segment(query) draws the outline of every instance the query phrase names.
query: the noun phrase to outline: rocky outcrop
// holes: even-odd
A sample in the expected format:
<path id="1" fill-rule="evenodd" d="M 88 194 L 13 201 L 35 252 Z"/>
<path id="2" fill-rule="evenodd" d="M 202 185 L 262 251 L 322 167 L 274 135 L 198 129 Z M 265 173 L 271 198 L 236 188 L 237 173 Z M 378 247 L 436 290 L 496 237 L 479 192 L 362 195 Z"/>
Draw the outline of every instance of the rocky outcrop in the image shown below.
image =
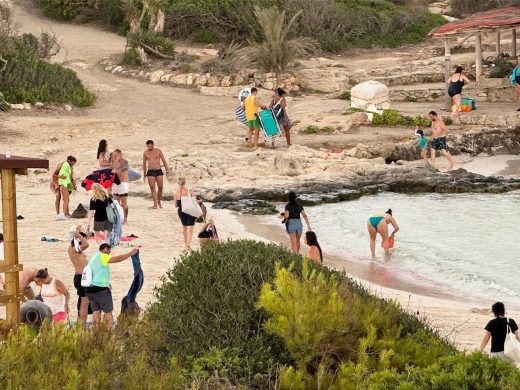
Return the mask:
<path id="1" fill-rule="evenodd" d="M 390 108 L 389 90 L 387 86 L 377 81 L 370 80 L 356 85 L 351 90 L 351 107 L 358 108 L 371 111 Z"/>
<path id="2" fill-rule="evenodd" d="M 266 201 L 254 199 L 240 199 L 242 200 L 227 202 L 218 202 L 213 205 L 213 208 L 218 209 L 226 209 L 239 212 L 243 214 L 258 215 L 269 215 L 277 213 L 277 209 L 276 204 Z"/>
<path id="3" fill-rule="evenodd" d="M 303 205 L 315 205 L 356 199 L 364 195 L 373 194 L 384 191 L 407 193 L 500 193 L 520 189 L 520 179 L 505 179 L 501 177 L 488 177 L 468 172 L 464 169 L 443 173 L 427 168 L 401 166 L 391 170 L 367 174 L 356 179 L 328 181 L 312 182 L 303 182 L 290 188 L 298 193 Z M 228 209 L 230 202 L 239 205 L 239 201 L 254 199 L 275 202 L 282 202 L 286 200 L 287 186 L 271 186 L 273 187 L 232 189 L 228 190 L 215 188 L 206 190 L 202 192 L 205 199 L 214 202 L 225 202 Z M 240 206 L 236 206 L 235 210 L 240 211 Z"/>

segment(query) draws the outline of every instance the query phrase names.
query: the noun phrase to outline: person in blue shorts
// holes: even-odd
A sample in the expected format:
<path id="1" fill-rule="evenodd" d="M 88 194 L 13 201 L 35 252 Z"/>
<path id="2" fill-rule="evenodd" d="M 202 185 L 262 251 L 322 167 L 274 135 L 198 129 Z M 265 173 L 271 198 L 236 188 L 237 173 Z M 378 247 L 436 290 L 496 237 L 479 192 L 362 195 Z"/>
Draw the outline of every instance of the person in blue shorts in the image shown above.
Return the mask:
<path id="1" fill-rule="evenodd" d="M 312 229 L 308 217 L 305 212 L 303 207 L 297 202 L 297 196 L 295 192 L 291 191 L 288 195 L 288 201 L 283 214 L 283 219 L 286 226 L 286 230 L 290 238 L 291 244 L 291 248 L 294 253 L 299 253 L 301 245 L 300 240 L 303 230 L 303 225 L 301 219 L 302 215 L 310 232 Z"/>

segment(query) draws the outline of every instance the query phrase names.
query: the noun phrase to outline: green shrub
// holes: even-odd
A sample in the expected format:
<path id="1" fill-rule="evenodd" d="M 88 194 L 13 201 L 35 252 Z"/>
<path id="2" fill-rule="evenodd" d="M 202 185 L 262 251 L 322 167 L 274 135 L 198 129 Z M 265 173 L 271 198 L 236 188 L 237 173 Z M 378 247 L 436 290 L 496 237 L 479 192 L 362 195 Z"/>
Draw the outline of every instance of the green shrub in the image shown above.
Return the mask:
<path id="1" fill-rule="evenodd" d="M 43 327 L 36 338 L 28 334 L 23 327 L 11 334 L 6 343 L 0 343 L 0 388 L 8 390 L 15 389 L 106 389 L 120 390 L 157 389 L 186 389 L 186 382 L 175 359 L 171 359 L 168 365 L 160 371 L 153 367 L 147 359 L 142 328 L 138 325 L 128 325 L 110 334 L 106 331 L 86 332 L 79 329 L 48 326 Z"/>
<path id="2" fill-rule="evenodd" d="M 495 60 L 495 66 L 491 71 L 489 75 L 490 78 L 502 78 L 509 77 L 513 70 L 515 66 L 511 61 L 506 58 L 505 58 L 500 57 Z"/>
<path id="3" fill-rule="evenodd" d="M 42 9 L 47 16 L 57 19 L 62 20 L 70 20 L 77 16 L 81 12 L 82 6 L 81 1 L 69 0 L 39 0 L 39 4 Z"/>
<path id="4" fill-rule="evenodd" d="M 384 109 L 382 114 L 374 113 L 373 117 L 372 124 L 376 126 L 415 126 L 426 127 L 431 126 L 431 122 L 429 119 L 419 116 L 414 117 L 408 116 L 404 116 L 396 110 L 389 109 L 385 110 Z"/>
<path id="5" fill-rule="evenodd" d="M 122 59 L 122 64 L 131 65 L 141 65 L 141 62 L 137 50 L 133 48 L 128 48 L 125 52 Z"/>
<path id="6" fill-rule="evenodd" d="M 405 102 L 416 102 L 418 101 L 417 97 L 409 95 L 408 94 L 405 98 Z"/>
<path id="7" fill-rule="evenodd" d="M 350 100 L 351 98 L 351 92 L 349 91 L 345 91 L 336 97 L 336 99 L 346 100 Z"/>
<path id="8" fill-rule="evenodd" d="M 236 68 L 231 60 L 225 60 L 218 58 L 212 58 L 200 64 L 200 71 L 203 73 L 211 73 L 224 74 L 228 75 L 236 72 Z"/>
<path id="9" fill-rule="evenodd" d="M 321 128 L 315 125 L 307 125 L 302 131 L 303 133 L 308 134 L 316 134 L 321 133 L 330 134 L 334 132 L 335 130 L 333 127 L 329 126 L 325 126 Z"/>
<path id="10" fill-rule="evenodd" d="M 218 38 L 214 31 L 210 28 L 204 28 L 194 33 L 191 39 L 193 43 L 209 44 L 213 43 L 218 42 Z"/>
<path id="11" fill-rule="evenodd" d="M 357 112 L 367 112 L 363 109 L 354 107 L 351 107 L 347 109 L 342 115 L 350 115 Z"/>
<path id="12" fill-rule="evenodd" d="M 144 44 L 149 47 L 155 51 L 165 55 L 173 55 L 175 51 L 175 46 L 174 42 L 170 39 L 166 37 L 161 34 L 150 31 L 144 29 L 140 29 L 135 32 L 128 34 L 128 42 L 131 47 L 137 47 L 140 43 Z"/>

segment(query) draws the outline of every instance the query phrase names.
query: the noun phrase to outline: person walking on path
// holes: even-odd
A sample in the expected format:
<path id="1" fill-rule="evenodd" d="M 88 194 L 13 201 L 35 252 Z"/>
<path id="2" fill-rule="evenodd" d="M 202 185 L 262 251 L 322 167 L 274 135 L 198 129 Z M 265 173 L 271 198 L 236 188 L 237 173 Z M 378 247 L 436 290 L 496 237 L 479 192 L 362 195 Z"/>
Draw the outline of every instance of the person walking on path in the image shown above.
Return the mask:
<path id="1" fill-rule="evenodd" d="M 370 241 L 370 247 L 372 256 L 375 256 L 376 237 L 379 232 L 383 240 L 382 246 L 384 247 L 385 255 L 389 255 L 389 235 L 388 226 L 391 225 L 395 228 L 394 229 L 390 236 L 392 237 L 399 231 L 399 227 L 394 217 L 391 209 L 389 209 L 384 213 L 375 215 L 370 217 L 367 223 L 367 228 L 369 233 Z"/>
<path id="2" fill-rule="evenodd" d="M 443 120 L 439 117 L 435 111 L 429 111 L 429 117 L 432 123 L 432 139 L 430 144 L 431 148 L 430 156 L 431 158 L 431 164 L 435 169 L 435 164 L 436 152 L 439 151 L 441 155 L 447 159 L 450 164 L 448 170 L 452 170 L 456 165 L 455 161 L 447 149 L 447 131 L 446 126 Z"/>
<path id="3" fill-rule="evenodd" d="M 504 353 L 504 346 L 507 333 L 512 332 L 520 343 L 520 338 L 517 324 L 513 319 L 505 317 L 505 305 L 501 302 L 497 302 L 492 305 L 492 311 L 495 317 L 493 320 L 489 321 L 485 328 L 485 333 L 479 349 L 483 352 L 491 338 L 491 348 L 490 352 L 491 356 L 495 356 L 500 358 L 506 360 Z"/>
<path id="4" fill-rule="evenodd" d="M 317 237 L 315 233 L 311 231 L 307 231 L 305 234 L 305 242 L 309 248 L 306 258 L 316 262 L 319 264 L 323 264 L 323 256 L 321 247 L 318 242 Z"/>
<path id="5" fill-rule="evenodd" d="M 97 156 L 99 168 L 103 169 L 104 168 L 110 168 L 111 166 L 110 158 L 110 154 L 108 150 L 108 145 L 106 140 L 102 139 L 103 140 L 100 140 L 98 145 Z"/>
<path id="6" fill-rule="evenodd" d="M 162 151 L 154 146 L 154 142 L 151 140 L 146 141 L 147 148 L 143 154 L 143 180 L 149 179 L 148 180 L 153 202 L 152 209 L 162 208 L 163 178 L 164 173 L 161 168 L 161 160 L 166 172 L 168 172 L 168 166 Z"/>
<path id="7" fill-rule="evenodd" d="M 515 87 L 516 95 L 517 93 L 517 99 L 520 106 L 520 56 L 517 56 L 517 64 L 513 70 L 511 75 L 510 77 L 511 85 Z M 520 108 L 518 108 L 517 111 L 520 111 Z"/>
<path id="8" fill-rule="evenodd" d="M 56 196 L 55 200 L 56 216 L 56 220 L 64 220 L 71 217 L 69 208 L 70 194 L 77 189 L 76 183 L 74 178 L 73 167 L 76 162 L 76 158 L 73 156 L 68 156 L 66 161 L 63 162 L 58 165 L 53 173 L 51 180 L 50 187 Z M 63 213 L 60 213 L 60 204 L 63 199 Z"/>
<path id="9" fill-rule="evenodd" d="M 430 162 L 427 156 L 428 140 L 423 130 L 418 128 L 418 126 L 415 126 L 415 134 L 418 138 L 419 136 L 419 141 L 418 145 L 421 157 L 425 160 L 426 164 L 426 166 L 430 166 Z"/>
<path id="10" fill-rule="evenodd" d="M 77 226 L 70 244 L 68 248 L 68 256 L 74 268 L 73 284 L 77 292 L 78 298 L 77 308 L 78 312 L 78 319 L 80 323 L 85 324 L 88 316 L 89 302 L 86 293 L 86 289 L 81 284 L 82 273 L 88 262 L 88 261 L 84 252 L 89 246 L 86 234 L 81 231 L 81 226 Z"/>
<path id="11" fill-rule="evenodd" d="M 183 236 L 185 248 L 188 252 L 192 250 L 191 245 L 194 227 L 196 218 L 190 215 L 183 212 L 182 208 L 182 204 L 181 200 L 183 196 L 191 196 L 195 197 L 195 194 L 190 190 L 186 188 L 186 179 L 181 177 L 178 182 L 179 188 L 175 194 L 175 200 L 179 218 L 183 227 Z"/>
<path id="12" fill-rule="evenodd" d="M 286 137 L 287 147 L 291 147 L 290 131 L 291 123 L 286 111 L 287 104 L 285 99 L 286 91 L 281 88 L 277 88 L 276 97 L 271 100 L 270 106 L 273 110 L 276 118 L 279 124 L 283 129 Z"/>
<path id="13" fill-rule="evenodd" d="M 116 256 L 110 256 L 111 252 L 110 246 L 105 243 L 100 246 L 98 251 L 91 257 L 88 263 L 92 270 L 92 281 L 90 286 L 85 288 L 89 302 L 93 312 L 93 316 L 92 320 L 95 327 L 100 325 L 102 318 L 102 312 L 108 329 L 112 330 L 114 325 L 113 310 L 113 301 L 110 287 L 110 264 L 118 263 L 125 260 L 138 253 L 138 249 L 134 248 L 128 253 Z"/>
<path id="14" fill-rule="evenodd" d="M 100 238 L 100 232 L 105 232 L 105 241 L 108 237 L 108 233 L 113 230 L 113 223 L 108 220 L 107 207 L 114 202 L 112 200 L 108 195 L 105 189 L 98 183 L 94 183 L 91 189 L 92 193 L 92 197 L 90 201 L 90 207 L 89 218 L 87 227 L 87 231 L 90 231 L 91 221 L 94 220 L 93 229 L 95 233 L 96 243 L 99 245 L 101 241 Z"/>
<path id="15" fill-rule="evenodd" d="M 118 176 L 121 184 L 113 184 L 112 191 L 115 199 L 119 202 L 123 209 L 124 213 L 124 219 L 122 224 L 126 224 L 128 216 L 128 205 L 129 183 L 129 164 L 127 160 L 123 158 L 123 155 L 120 149 L 116 149 L 113 154 L 112 165 L 115 172 Z"/>
<path id="16" fill-rule="evenodd" d="M 469 84 L 470 80 L 463 74 L 463 67 L 457 66 L 455 71 L 448 80 L 448 94 L 451 98 L 453 103 L 451 114 L 452 119 L 456 115 L 458 115 L 461 110 L 462 89 L 465 84 Z"/>
<path id="17" fill-rule="evenodd" d="M 290 191 L 288 195 L 288 202 L 285 208 L 283 216 L 285 223 L 287 232 L 290 238 L 291 248 L 293 252 L 299 254 L 301 245 L 300 239 L 303 232 L 303 225 L 301 219 L 302 215 L 310 232 L 312 229 L 308 217 L 305 212 L 303 207 L 297 202 L 297 196 L 294 191 Z"/>
<path id="18" fill-rule="evenodd" d="M 69 306 L 70 295 L 67 288 L 63 282 L 49 275 L 47 268 L 38 270 L 35 276 L 35 283 L 41 287 L 40 294 L 43 301 L 51 310 L 53 317 L 53 322 L 57 324 L 68 322 Z"/>
<path id="19" fill-rule="evenodd" d="M 254 86 L 251 90 L 251 95 L 246 98 L 244 102 L 244 106 L 249 128 L 248 132 L 249 146 L 256 148 L 258 147 L 260 125 L 256 116 L 260 109 L 265 109 L 266 107 L 261 104 L 257 96 L 258 89 Z"/>

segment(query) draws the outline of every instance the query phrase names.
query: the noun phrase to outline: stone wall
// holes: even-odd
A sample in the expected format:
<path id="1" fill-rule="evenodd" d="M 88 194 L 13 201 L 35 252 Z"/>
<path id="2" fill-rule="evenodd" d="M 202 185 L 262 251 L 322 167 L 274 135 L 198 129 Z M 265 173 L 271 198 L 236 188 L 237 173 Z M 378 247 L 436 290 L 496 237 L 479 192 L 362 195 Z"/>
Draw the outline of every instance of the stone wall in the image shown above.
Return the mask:
<path id="1" fill-rule="evenodd" d="M 444 99 L 446 92 L 445 87 L 432 86 L 431 88 L 421 88 L 413 89 L 409 88 L 405 89 L 393 88 L 390 91 L 390 100 L 393 101 L 419 102 L 430 101 L 440 101 Z M 506 87 L 483 87 L 479 88 L 464 88 L 464 96 L 469 96 L 474 97 L 477 101 L 477 108 L 478 106 L 478 102 L 510 102 L 516 100 L 516 94 L 514 88 Z"/>

